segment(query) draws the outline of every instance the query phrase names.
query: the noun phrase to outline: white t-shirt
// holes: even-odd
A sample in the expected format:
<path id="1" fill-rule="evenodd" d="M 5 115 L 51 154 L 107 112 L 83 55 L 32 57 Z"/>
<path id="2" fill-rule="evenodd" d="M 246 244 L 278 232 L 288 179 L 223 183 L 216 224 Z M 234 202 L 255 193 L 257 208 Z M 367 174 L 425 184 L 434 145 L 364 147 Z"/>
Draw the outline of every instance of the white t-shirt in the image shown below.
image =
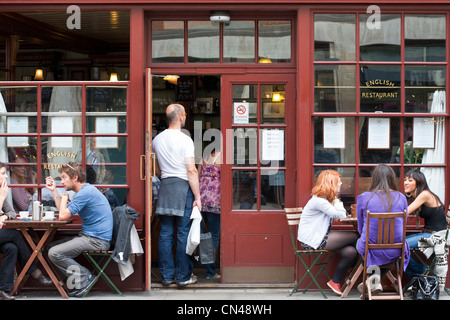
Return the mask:
<path id="1" fill-rule="evenodd" d="M 186 165 L 186 158 L 194 158 L 194 145 L 192 139 L 180 130 L 172 129 L 166 129 L 155 137 L 153 141 L 152 147 L 155 154 L 161 170 L 161 178 L 176 177 L 186 180 L 188 180 Z"/>

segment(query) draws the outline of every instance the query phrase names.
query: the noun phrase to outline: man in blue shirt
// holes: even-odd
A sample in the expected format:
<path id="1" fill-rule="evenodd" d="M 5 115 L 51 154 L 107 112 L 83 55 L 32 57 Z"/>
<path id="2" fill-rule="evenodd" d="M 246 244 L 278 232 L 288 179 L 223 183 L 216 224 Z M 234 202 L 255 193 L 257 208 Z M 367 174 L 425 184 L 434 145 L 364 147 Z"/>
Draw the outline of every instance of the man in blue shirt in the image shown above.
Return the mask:
<path id="1" fill-rule="evenodd" d="M 67 163 L 58 170 L 61 175 L 61 183 L 65 188 L 65 190 L 72 190 L 77 193 L 69 204 L 68 201 L 68 193 L 59 194 L 56 189 L 56 184 L 51 177 L 46 177 L 46 186 L 52 193 L 59 212 L 59 219 L 64 221 L 69 219 L 77 213 L 82 220 L 82 229 L 78 236 L 68 240 L 58 241 L 50 244 L 50 249 L 48 253 L 49 258 L 62 274 L 68 279 L 67 287 L 74 290 L 67 295 L 74 297 L 81 297 L 92 284 L 95 277 L 91 273 L 88 269 L 84 267 L 74 260 L 79 255 L 86 250 L 108 250 L 112 236 L 113 224 L 113 218 L 110 206 L 105 196 L 95 187 L 86 182 L 86 174 L 81 165 L 71 162 Z"/>

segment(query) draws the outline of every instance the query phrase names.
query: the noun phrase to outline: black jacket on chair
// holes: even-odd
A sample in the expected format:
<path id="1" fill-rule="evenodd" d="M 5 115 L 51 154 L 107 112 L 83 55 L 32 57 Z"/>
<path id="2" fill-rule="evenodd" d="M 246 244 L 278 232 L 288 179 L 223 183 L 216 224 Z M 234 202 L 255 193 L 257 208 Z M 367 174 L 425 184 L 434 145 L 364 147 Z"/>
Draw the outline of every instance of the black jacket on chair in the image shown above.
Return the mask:
<path id="1" fill-rule="evenodd" d="M 117 207 L 113 210 L 113 231 L 111 245 L 111 249 L 113 249 L 112 258 L 115 261 L 124 265 L 126 265 L 130 251 L 130 232 L 132 227 L 134 223 L 139 217 L 139 212 L 125 204 L 121 206 Z"/>

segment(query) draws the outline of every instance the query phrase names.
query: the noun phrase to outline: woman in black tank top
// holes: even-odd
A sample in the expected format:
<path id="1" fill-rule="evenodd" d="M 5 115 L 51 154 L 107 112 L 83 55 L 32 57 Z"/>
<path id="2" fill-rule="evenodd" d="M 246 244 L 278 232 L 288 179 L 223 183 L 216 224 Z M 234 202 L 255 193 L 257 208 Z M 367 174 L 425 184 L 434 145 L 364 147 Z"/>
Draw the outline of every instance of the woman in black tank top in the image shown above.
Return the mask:
<path id="1" fill-rule="evenodd" d="M 419 223 L 419 217 L 424 218 L 424 227 L 422 232 L 410 235 L 405 238 L 408 243 L 410 248 L 418 248 L 418 242 L 421 237 L 427 238 L 430 237 L 432 233 L 446 229 L 447 225 L 445 213 L 445 208 L 438 196 L 432 192 L 429 188 L 424 174 L 417 170 L 410 170 L 405 174 L 404 183 L 404 188 L 408 201 L 408 215 L 417 215 L 417 220 Z M 425 268 L 422 263 L 418 262 L 411 256 L 406 272 L 410 276 L 415 276 L 424 272 Z"/>

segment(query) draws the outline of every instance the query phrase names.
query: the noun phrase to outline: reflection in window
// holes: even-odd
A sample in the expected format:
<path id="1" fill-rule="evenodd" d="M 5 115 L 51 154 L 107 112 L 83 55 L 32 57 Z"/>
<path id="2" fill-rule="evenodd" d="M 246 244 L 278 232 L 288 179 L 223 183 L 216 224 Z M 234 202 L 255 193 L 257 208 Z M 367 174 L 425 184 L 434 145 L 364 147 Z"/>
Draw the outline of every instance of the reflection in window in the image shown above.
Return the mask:
<path id="1" fill-rule="evenodd" d="M 360 77 L 360 112 L 400 112 L 401 105 L 400 100 L 401 95 L 400 90 L 400 66 L 378 65 L 366 65 L 361 66 Z"/>
<path id="2" fill-rule="evenodd" d="M 446 71 L 444 66 L 405 66 L 405 96 L 406 102 L 405 104 L 406 112 L 419 112 L 423 113 L 436 112 L 446 112 L 442 111 L 432 111 L 433 103 L 437 103 L 435 96 L 435 93 L 445 89 L 446 75 Z"/>
<path id="3" fill-rule="evenodd" d="M 400 61 L 401 39 L 400 24 L 401 26 L 400 15 L 396 15 L 382 14 L 380 17 L 380 21 L 382 28 L 367 28 L 367 20 L 373 15 L 360 15 L 360 61 Z"/>
<path id="4" fill-rule="evenodd" d="M 285 123 L 285 96 L 286 94 L 284 85 L 261 85 L 261 89 L 262 117 L 261 123 Z"/>
<path id="5" fill-rule="evenodd" d="M 339 137 L 335 136 L 340 132 L 333 133 L 333 131 L 329 131 L 328 138 L 336 139 L 331 142 L 338 141 L 343 141 L 345 145 L 345 148 L 329 148 L 324 145 L 324 123 L 325 119 L 337 119 L 335 118 L 314 117 L 314 163 L 355 163 L 355 122 L 353 117 L 345 117 L 339 119 L 344 119 L 345 123 L 345 137 Z"/>
<path id="6" fill-rule="evenodd" d="M 264 59 L 268 59 L 273 63 L 285 63 L 291 61 L 291 25 L 290 21 L 259 21 L 258 28 L 258 60 Z"/>
<path id="7" fill-rule="evenodd" d="M 425 61 L 429 62 L 440 61 L 445 61 L 446 57 L 446 46 L 445 42 L 446 38 L 446 15 L 405 15 L 405 61 Z"/>
<path id="8" fill-rule="evenodd" d="M 356 108 L 355 91 L 355 67 L 346 65 L 316 65 L 315 70 L 314 109 L 315 112 L 355 112 Z"/>
<path id="9" fill-rule="evenodd" d="M 223 34 L 223 62 L 228 62 L 247 63 L 255 61 L 255 21 L 232 21 L 224 25 Z"/>
<path id="10" fill-rule="evenodd" d="M 233 159 L 233 164 L 236 166 L 257 166 L 258 153 L 257 149 L 258 143 L 258 134 L 256 128 L 238 128 L 233 131 L 233 148 L 234 152 Z"/>
<path id="11" fill-rule="evenodd" d="M 376 131 L 369 137 L 369 122 L 373 119 L 378 119 L 376 118 L 361 117 L 359 120 L 359 127 L 360 131 L 359 136 L 360 163 L 398 163 L 401 161 L 398 157 L 398 151 L 400 147 L 400 118 L 395 117 L 385 118 L 389 120 L 389 133 L 384 135 L 385 131 Z M 379 145 L 380 147 L 369 148 L 369 139 L 370 137 L 372 145 Z M 385 142 L 384 139 L 388 139 Z"/>
<path id="12" fill-rule="evenodd" d="M 176 63 L 174 62 L 182 63 L 184 60 L 184 21 L 152 21 L 152 62 L 155 63 Z"/>
<path id="13" fill-rule="evenodd" d="M 210 21 L 188 21 L 188 62 L 211 62 L 209 63 L 219 62 L 219 26 Z"/>
<path id="14" fill-rule="evenodd" d="M 257 171 L 233 171 L 233 209 L 236 210 L 240 209 L 243 210 L 256 210 L 257 182 Z"/>
<path id="15" fill-rule="evenodd" d="M 314 57 L 316 61 L 323 60 L 348 61 L 355 61 L 355 28 L 356 18 L 354 14 L 314 14 Z"/>
<path id="16" fill-rule="evenodd" d="M 321 171 L 329 169 L 337 171 L 341 174 L 341 182 L 342 180 L 341 190 L 338 195 L 350 215 L 350 205 L 355 203 L 355 168 L 345 167 L 314 167 L 314 180 L 313 185 L 315 185 L 317 181 L 318 175 L 319 177 Z"/>
<path id="17" fill-rule="evenodd" d="M 265 171 L 261 171 L 260 184 L 260 192 L 261 210 L 281 210 L 284 208 L 285 200 L 285 171 L 263 170 Z"/>

